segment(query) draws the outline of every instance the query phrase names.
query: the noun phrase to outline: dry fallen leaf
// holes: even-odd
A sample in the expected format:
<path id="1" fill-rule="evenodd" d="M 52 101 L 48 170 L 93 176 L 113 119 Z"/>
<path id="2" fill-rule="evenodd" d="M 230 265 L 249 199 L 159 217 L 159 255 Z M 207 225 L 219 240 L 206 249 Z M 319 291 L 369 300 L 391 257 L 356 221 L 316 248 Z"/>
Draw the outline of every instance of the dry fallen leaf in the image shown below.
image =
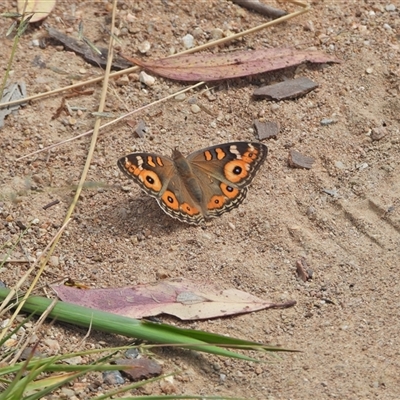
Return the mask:
<path id="1" fill-rule="evenodd" d="M 294 301 L 279 304 L 268 302 L 244 292 L 234 289 L 221 290 L 221 288 L 211 284 L 195 282 L 182 278 L 177 278 L 150 284 L 139 285 L 135 287 L 101 289 L 83 290 L 62 285 L 53 287 L 60 299 L 75 304 L 134 318 L 140 318 L 158 315 L 163 313 L 173 315 L 183 320 L 205 319 L 223 316 L 245 313 L 270 308 L 285 308 L 295 305 Z"/>
<path id="2" fill-rule="evenodd" d="M 17 6 L 18 12 L 25 15 L 30 14 L 34 14 L 30 21 L 32 23 L 40 21 L 47 17 L 51 13 L 54 8 L 56 4 L 56 0 L 17 0 Z"/>
<path id="3" fill-rule="evenodd" d="M 305 50 L 298 50 L 287 48 L 275 48 L 273 49 L 263 49 L 251 51 L 239 51 L 228 53 L 214 54 L 206 53 L 183 55 L 155 60 L 146 62 L 136 58 L 131 58 L 121 54 L 124 58 L 148 71 L 172 79 L 184 81 L 210 81 L 247 76 L 297 65 L 307 61 L 315 63 L 340 62 L 336 57 L 327 55 L 321 52 Z"/>

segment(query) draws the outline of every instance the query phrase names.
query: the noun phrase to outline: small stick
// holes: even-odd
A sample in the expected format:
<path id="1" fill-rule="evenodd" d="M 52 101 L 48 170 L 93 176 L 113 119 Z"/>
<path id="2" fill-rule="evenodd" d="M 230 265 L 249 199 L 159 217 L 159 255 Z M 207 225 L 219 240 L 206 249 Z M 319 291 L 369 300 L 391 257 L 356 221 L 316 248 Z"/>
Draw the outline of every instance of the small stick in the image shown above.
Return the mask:
<path id="1" fill-rule="evenodd" d="M 234 3 L 240 6 L 259 13 L 260 14 L 273 18 L 278 18 L 288 14 L 287 13 L 287 12 L 266 5 L 262 3 L 257 0 L 230 0 Z"/>
<path id="2" fill-rule="evenodd" d="M 42 207 L 45 211 L 46 210 L 51 207 L 55 205 L 60 203 L 60 200 L 55 200 Z"/>

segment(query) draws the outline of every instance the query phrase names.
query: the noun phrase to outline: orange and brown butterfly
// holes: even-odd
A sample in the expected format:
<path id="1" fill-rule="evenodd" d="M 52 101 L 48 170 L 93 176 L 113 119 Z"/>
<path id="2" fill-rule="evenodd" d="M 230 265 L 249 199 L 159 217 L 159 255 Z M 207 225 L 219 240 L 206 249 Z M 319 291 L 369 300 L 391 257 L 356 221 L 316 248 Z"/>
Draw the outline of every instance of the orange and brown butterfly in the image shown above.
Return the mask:
<path id="1" fill-rule="evenodd" d="M 211 218 L 216 217 L 237 207 L 243 202 L 247 193 L 247 188 L 266 159 L 268 150 L 266 146 L 260 143 L 244 142 L 233 142 L 217 145 L 196 151 L 185 157 L 176 149 L 172 152 L 172 158 L 150 153 L 132 153 L 118 160 L 120 170 L 133 179 L 146 193 L 155 198 L 160 206 L 169 216 L 190 224 L 200 224 Z"/>

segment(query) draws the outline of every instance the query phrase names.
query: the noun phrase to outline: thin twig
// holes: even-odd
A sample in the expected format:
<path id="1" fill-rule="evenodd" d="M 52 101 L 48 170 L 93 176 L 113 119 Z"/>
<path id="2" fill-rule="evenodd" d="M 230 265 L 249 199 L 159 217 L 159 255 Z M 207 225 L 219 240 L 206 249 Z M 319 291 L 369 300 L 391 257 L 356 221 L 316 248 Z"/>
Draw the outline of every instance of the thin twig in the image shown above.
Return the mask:
<path id="1" fill-rule="evenodd" d="M 100 130 L 105 128 L 118 122 L 132 115 L 145 110 L 155 105 L 166 101 L 180 94 L 184 93 L 202 85 L 206 82 L 200 82 L 163 98 L 141 107 L 119 117 L 118 118 L 103 125 L 99 128 Z M 15 160 L 19 161 L 23 159 L 45 151 L 49 151 L 51 149 L 83 137 L 89 135 L 93 133 L 93 129 L 76 136 L 62 141 L 43 148 L 23 156 Z"/>
<path id="2" fill-rule="evenodd" d="M 227 43 L 245 36 L 259 31 L 296 17 L 304 13 L 308 12 L 312 7 L 302 1 L 294 0 L 288 0 L 288 2 L 295 4 L 303 8 L 300 10 L 289 14 L 247 30 L 230 36 L 206 43 L 202 45 L 177 53 L 171 56 L 172 57 L 180 55 L 194 53 Z M 84 82 L 80 82 L 73 85 L 68 86 L 51 91 L 32 96 L 2 104 L 0 104 L 0 108 L 31 101 L 50 96 L 75 88 L 88 85 L 99 82 L 103 79 L 103 75 L 99 77 L 94 78 Z M 126 74 L 138 71 L 140 67 L 135 66 L 124 70 L 114 72 L 109 76 L 113 78 Z"/>
<path id="3" fill-rule="evenodd" d="M 14 365 L 18 360 L 25 349 L 30 343 L 30 340 L 39 330 L 48 316 L 51 312 L 56 304 L 58 300 L 57 299 L 53 299 L 53 300 L 44 312 L 43 312 L 38 320 L 33 327 L 33 328 L 29 335 L 23 344 L 19 344 L 17 347 L 18 351 L 15 353 L 14 357 L 9 363 L 10 365 Z M 4 359 L 1 361 L 6 362 L 7 360 L 8 359 Z"/>
<path id="4" fill-rule="evenodd" d="M 264 4 L 257 0 L 230 0 L 234 3 L 240 6 L 256 12 L 263 15 L 273 18 L 278 18 L 288 14 L 287 13 L 287 12 L 283 10 L 277 9 L 273 7 Z"/>
<path id="5" fill-rule="evenodd" d="M 9 302 L 17 295 L 20 288 L 26 280 L 35 269 L 39 261 L 43 258 L 47 251 L 58 238 L 66 228 L 70 221 L 69 218 L 63 225 L 49 243 L 44 250 L 41 255 L 33 264 L 24 275 L 10 291 L 7 296 L 0 305 L 0 315 L 3 310 L 7 307 Z M 44 268 L 41 268 L 35 277 L 32 283 L 21 302 L 19 304 L 13 315 L 10 319 L 8 324 L 6 328 L 11 327 L 14 320 L 18 314 L 23 305 L 25 301 L 29 296 L 37 282 Z M 3 329 L 0 333 L 0 342 L 2 338 L 3 338 L 7 331 L 7 329 Z"/>

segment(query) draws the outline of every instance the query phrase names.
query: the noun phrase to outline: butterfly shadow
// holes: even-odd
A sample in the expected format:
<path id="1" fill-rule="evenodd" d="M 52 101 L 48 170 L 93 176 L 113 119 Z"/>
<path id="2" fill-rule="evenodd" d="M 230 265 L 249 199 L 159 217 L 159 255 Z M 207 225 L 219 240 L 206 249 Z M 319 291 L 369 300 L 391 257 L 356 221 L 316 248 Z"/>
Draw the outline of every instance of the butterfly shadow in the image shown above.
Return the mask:
<path id="1" fill-rule="evenodd" d="M 150 235 L 154 237 L 162 237 L 167 234 L 189 228 L 189 225 L 172 218 L 162 211 L 155 200 L 152 198 L 139 195 L 129 199 L 128 201 L 118 200 L 110 202 L 109 209 L 105 214 L 107 215 L 107 224 L 112 226 L 113 233 L 122 237 L 127 236 L 131 237 L 136 234 L 139 239 Z"/>

